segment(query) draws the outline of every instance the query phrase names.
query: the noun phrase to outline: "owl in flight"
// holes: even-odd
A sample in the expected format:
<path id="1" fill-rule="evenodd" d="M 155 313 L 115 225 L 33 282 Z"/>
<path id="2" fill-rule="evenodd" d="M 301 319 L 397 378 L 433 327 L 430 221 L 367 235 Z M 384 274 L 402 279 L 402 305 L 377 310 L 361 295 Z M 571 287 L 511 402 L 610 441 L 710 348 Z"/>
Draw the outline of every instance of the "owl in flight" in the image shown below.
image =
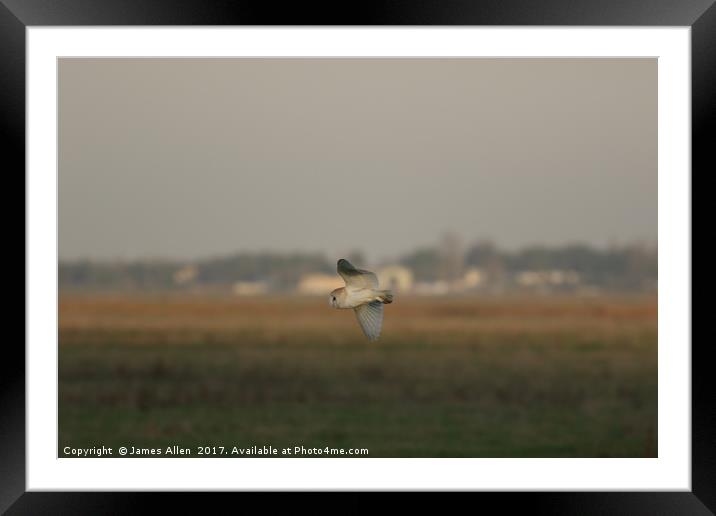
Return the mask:
<path id="1" fill-rule="evenodd" d="M 346 286 L 332 291 L 329 298 L 330 306 L 337 309 L 353 309 L 364 333 L 370 341 L 374 341 L 380 336 L 383 318 L 383 304 L 391 304 L 394 296 L 390 290 L 380 290 L 377 276 L 372 272 L 355 268 L 352 264 L 345 259 L 340 259 L 337 263 L 337 272 L 345 282 Z"/>

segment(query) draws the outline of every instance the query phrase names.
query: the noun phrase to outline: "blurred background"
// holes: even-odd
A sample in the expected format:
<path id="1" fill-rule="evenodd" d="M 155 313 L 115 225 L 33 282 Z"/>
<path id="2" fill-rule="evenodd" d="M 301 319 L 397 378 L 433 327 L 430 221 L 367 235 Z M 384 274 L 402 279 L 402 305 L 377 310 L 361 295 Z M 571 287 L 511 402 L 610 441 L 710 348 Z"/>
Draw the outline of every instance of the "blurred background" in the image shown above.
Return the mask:
<path id="1" fill-rule="evenodd" d="M 59 452 L 66 446 L 248 446 L 366 447 L 372 457 L 651 457 L 657 455 L 657 250 L 656 61 L 651 59 L 61 59 L 59 65 Z M 377 273 L 382 287 L 394 289 L 397 301 L 386 307 L 383 335 L 377 343 L 366 342 L 351 311 L 330 310 L 327 293 L 343 284 L 334 267 L 340 257 Z"/>

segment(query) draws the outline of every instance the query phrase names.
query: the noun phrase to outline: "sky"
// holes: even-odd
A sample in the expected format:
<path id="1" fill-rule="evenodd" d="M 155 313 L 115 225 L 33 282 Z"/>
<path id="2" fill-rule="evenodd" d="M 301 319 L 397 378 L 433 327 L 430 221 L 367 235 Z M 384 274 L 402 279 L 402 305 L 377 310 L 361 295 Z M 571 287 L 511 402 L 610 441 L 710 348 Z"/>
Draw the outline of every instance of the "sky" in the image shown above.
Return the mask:
<path id="1" fill-rule="evenodd" d="M 531 245 L 582 243 L 598 246 L 636 241 L 657 242 L 657 61 L 653 59 L 486 59 L 460 58 L 359 59 L 253 58 L 219 59 L 61 59 L 59 63 L 59 259 L 194 259 L 247 251 L 320 251 L 334 258 L 356 248 L 375 261 L 435 243 L 444 231 L 454 232 L 467 243 L 487 238 L 508 249 Z"/>

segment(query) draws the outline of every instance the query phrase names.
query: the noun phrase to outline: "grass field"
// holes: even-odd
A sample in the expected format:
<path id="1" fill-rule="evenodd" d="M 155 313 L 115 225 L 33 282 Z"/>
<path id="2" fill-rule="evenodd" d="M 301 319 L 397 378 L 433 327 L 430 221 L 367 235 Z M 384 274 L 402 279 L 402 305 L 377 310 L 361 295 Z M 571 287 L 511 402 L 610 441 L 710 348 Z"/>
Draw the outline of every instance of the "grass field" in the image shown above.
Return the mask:
<path id="1" fill-rule="evenodd" d="M 368 448 L 370 457 L 654 457 L 657 453 L 657 307 L 655 298 L 576 298 L 568 297 L 500 299 L 399 297 L 386 311 L 383 335 L 377 343 L 366 342 L 351 311 L 332 311 L 323 297 L 247 299 L 203 296 L 152 296 L 62 295 L 59 308 L 59 456 L 65 446 L 157 447 L 240 446 Z"/>

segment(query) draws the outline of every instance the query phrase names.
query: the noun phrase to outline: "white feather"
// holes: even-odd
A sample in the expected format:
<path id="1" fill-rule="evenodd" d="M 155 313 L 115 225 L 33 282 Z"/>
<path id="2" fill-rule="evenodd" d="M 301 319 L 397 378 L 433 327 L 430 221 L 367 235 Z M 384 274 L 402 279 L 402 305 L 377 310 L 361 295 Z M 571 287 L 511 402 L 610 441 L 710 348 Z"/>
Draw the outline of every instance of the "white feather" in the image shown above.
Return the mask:
<path id="1" fill-rule="evenodd" d="M 367 338 L 372 341 L 376 340 L 379 336 L 381 331 L 383 318 L 383 304 L 379 301 L 375 301 L 373 302 L 367 303 L 354 308 L 355 314 L 362 329 Z"/>

